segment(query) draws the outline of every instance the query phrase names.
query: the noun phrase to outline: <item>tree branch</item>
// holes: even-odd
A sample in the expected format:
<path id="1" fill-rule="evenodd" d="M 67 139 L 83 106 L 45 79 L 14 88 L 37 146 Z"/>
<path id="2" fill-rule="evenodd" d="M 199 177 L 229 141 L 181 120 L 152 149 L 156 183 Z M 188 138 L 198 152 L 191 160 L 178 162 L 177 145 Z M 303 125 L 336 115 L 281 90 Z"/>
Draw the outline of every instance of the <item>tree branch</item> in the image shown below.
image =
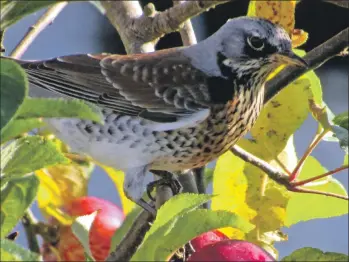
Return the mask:
<path id="1" fill-rule="evenodd" d="M 184 46 L 188 46 L 193 45 L 197 43 L 197 41 L 193 27 L 191 22 L 189 18 L 188 20 L 184 22 L 182 27 L 179 32 L 181 36 L 182 42 Z M 173 1 L 174 5 L 182 4 L 182 3 L 186 1 Z"/>
<path id="2" fill-rule="evenodd" d="M 143 240 L 146 233 L 150 228 L 150 225 L 154 218 L 152 214 L 144 210 L 142 211 L 135 220 L 134 222 L 123 239 L 113 252 L 111 252 L 106 260 L 107 261 L 129 261 L 136 250 Z"/>
<path id="3" fill-rule="evenodd" d="M 190 1 L 178 4 L 162 12 L 157 12 L 155 11 L 148 15 L 143 14 L 140 4 L 136 1 L 103 1 L 101 2 L 106 11 L 106 14 L 112 24 L 118 31 L 128 53 L 139 52 L 149 52 L 154 51 L 154 44 L 164 35 L 171 32 L 178 31 L 188 19 L 198 15 L 207 10 L 223 3 L 228 2 L 228 0 L 218 0 L 214 1 Z"/>
<path id="4" fill-rule="evenodd" d="M 340 7 L 347 8 L 349 8 L 349 1 L 345 0 L 324 0 L 322 1 L 326 2 L 336 5 Z"/>
<path id="5" fill-rule="evenodd" d="M 308 71 L 313 70 L 317 68 L 330 59 L 338 55 L 342 55 L 344 51 L 348 49 L 349 43 L 349 28 L 345 29 L 333 37 L 322 44 L 315 48 L 307 54 L 304 58 L 307 63 L 308 63 L 309 67 L 305 69 L 293 66 L 289 66 L 284 69 L 275 77 L 269 81 L 266 85 L 265 104 L 272 98 L 280 91 L 289 84 Z"/>
<path id="6" fill-rule="evenodd" d="M 34 215 L 33 214 L 30 209 L 28 209 L 23 216 L 21 221 L 24 228 L 28 244 L 28 246 L 31 251 L 36 253 L 40 253 L 40 249 L 37 237 L 36 236 L 36 226 L 38 222 Z"/>
<path id="7" fill-rule="evenodd" d="M 11 53 L 10 56 L 14 58 L 20 58 L 34 40 L 47 26 L 53 22 L 53 21 L 68 3 L 69 2 L 60 2 L 51 6 L 39 19 L 34 25 L 30 27 L 26 34 L 19 43 L 14 49 Z"/>
<path id="8" fill-rule="evenodd" d="M 268 176 L 270 178 L 278 183 L 287 187 L 289 186 L 289 176 L 280 171 L 265 161 L 249 153 L 240 147 L 235 145 L 231 148 L 231 152 L 235 155 L 247 162 L 255 166 L 265 172 Z"/>

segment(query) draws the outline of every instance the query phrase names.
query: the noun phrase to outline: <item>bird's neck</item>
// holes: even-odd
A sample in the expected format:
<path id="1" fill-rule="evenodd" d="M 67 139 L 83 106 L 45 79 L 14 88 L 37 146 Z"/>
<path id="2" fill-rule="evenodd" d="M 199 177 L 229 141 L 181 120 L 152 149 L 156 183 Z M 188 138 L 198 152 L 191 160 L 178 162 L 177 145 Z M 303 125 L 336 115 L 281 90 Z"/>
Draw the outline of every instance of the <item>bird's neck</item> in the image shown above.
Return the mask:
<path id="1" fill-rule="evenodd" d="M 216 63 L 219 69 L 219 76 L 212 76 L 208 78 L 208 87 L 211 99 L 213 103 L 218 104 L 224 104 L 231 100 L 233 100 L 237 97 L 246 94 L 252 98 L 250 99 L 254 99 L 262 93 L 264 92 L 264 86 L 268 73 L 264 67 L 250 66 L 242 67 L 225 57 L 222 53 L 218 52 L 216 56 L 217 58 Z"/>

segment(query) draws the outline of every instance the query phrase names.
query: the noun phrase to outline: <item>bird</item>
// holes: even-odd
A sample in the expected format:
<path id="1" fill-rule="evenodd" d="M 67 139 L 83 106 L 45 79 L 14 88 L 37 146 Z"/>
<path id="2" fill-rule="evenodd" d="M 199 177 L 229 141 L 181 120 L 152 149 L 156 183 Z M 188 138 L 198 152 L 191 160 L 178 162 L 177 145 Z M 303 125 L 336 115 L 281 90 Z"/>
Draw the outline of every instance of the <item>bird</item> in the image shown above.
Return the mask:
<path id="1" fill-rule="evenodd" d="M 74 118 L 51 118 L 45 120 L 56 136 L 70 147 L 72 151 L 88 155 L 100 163 L 125 172 L 124 190 L 127 197 L 152 213 L 152 210 L 142 198 L 147 186 L 146 173 L 163 170 L 174 172 L 202 167 L 227 151 L 251 129 L 264 105 L 265 84 L 269 75 L 281 65 L 293 65 L 307 68 L 307 63 L 292 51 L 291 39 L 284 29 L 266 19 L 242 16 L 230 19 L 212 35 L 192 46 L 177 47 L 140 54 L 73 54 L 39 61 L 35 60 L 16 60 L 27 73 L 30 84 L 71 98 L 76 98 L 97 105 L 102 112 L 104 123 L 100 124 L 93 121 Z"/>

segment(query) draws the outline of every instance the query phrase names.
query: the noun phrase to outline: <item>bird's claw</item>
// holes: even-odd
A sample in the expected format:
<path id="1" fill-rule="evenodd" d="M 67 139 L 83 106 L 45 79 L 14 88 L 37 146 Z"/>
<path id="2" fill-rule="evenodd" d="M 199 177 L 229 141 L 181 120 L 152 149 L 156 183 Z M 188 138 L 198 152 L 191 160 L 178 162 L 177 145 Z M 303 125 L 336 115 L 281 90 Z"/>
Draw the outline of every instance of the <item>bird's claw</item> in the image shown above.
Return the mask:
<path id="1" fill-rule="evenodd" d="M 172 174 L 167 172 L 165 173 L 154 172 L 152 171 L 155 174 L 162 177 L 158 180 L 150 182 L 147 186 L 147 194 L 149 198 L 153 201 L 155 201 L 155 199 L 151 194 L 154 189 L 155 188 L 161 186 L 167 186 L 171 188 L 173 195 L 175 195 L 181 192 L 182 188 L 181 184 L 180 183 Z"/>

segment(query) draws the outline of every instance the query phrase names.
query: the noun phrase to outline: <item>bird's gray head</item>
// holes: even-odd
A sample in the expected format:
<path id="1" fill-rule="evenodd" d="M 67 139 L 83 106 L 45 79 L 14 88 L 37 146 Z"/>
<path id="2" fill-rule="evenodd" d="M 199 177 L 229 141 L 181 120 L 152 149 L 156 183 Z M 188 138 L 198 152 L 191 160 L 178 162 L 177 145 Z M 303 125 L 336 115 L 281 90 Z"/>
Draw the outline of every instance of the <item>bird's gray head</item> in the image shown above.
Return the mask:
<path id="1" fill-rule="evenodd" d="M 211 36 L 209 41 L 214 41 L 221 54 L 226 59 L 222 61 L 227 65 L 243 71 L 244 69 L 253 70 L 271 71 L 282 64 L 294 64 L 300 66 L 306 66 L 306 63 L 299 57 L 292 52 L 291 39 L 283 28 L 274 24 L 267 20 L 259 18 L 245 17 L 230 19 L 230 20 L 218 30 L 215 34 Z"/>

